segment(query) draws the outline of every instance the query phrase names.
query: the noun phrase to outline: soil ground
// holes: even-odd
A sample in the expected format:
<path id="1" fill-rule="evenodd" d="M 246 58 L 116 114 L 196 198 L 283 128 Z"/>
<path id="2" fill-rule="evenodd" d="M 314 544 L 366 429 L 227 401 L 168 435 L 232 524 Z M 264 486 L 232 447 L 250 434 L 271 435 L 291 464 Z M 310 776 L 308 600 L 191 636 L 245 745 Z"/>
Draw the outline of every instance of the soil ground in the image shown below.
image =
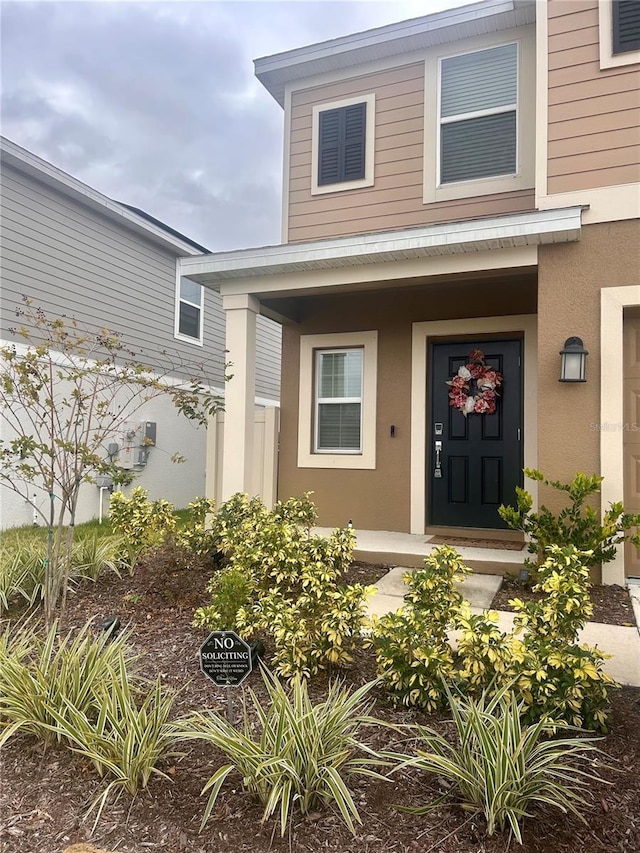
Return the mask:
<path id="1" fill-rule="evenodd" d="M 585 824 L 558 811 L 536 812 L 524 822 L 522 849 L 505 835 L 486 836 L 483 819 L 463 811 L 455 801 L 441 804 L 431 814 L 419 816 L 398 812 L 393 805 L 415 806 L 427 803 L 443 793 L 442 781 L 413 771 L 395 776 L 390 782 L 355 781 L 356 800 L 363 822 L 353 838 L 340 819 L 329 810 L 294 819 L 283 839 L 274 820 L 261 825 L 261 807 L 242 790 L 239 776 L 227 781 L 213 816 L 202 833 L 198 831 L 206 799 L 199 792 L 222 758 L 199 742 L 182 758 L 164 767 L 172 782 L 157 778 L 133 800 L 125 796 L 107 807 L 91 838 L 91 823 L 83 820 L 87 807 L 104 786 L 86 761 L 61 747 L 43 753 L 40 746 L 27 738 L 13 738 L 2 752 L 2 787 L 0 803 L 0 849 L 5 853 L 60 853 L 73 844 L 86 841 L 110 853 L 147 853 L 156 849 L 172 853 L 314 853 L 322 851 L 337 853 L 499 853 L 519 849 L 527 853 L 639 853 L 640 842 L 640 689 L 621 689 L 613 694 L 611 731 L 600 744 L 612 760 L 599 768 L 604 780 L 591 786 Z M 177 570 L 171 553 L 139 566 L 134 577 L 103 576 L 96 584 L 84 584 L 70 600 L 63 629 L 81 625 L 89 617 L 101 619 L 115 615 L 130 626 L 132 643 L 142 655 L 143 674 L 154 677 L 159 673 L 168 687 L 181 688 L 175 714 L 225 705 L 224 691 L 215 688 L 199 671 L 198 650 L 206 633 L 190 627 L 194 608 L 205 602 L 209 567 L 202 565 Z M 346 675 L 347 682 L 358 686 L 374 677 L 375 663 L 370 652 L 360 651 Z M 428 722 L 418 713 L 392 710 L 379 695 L 375 714 L 395 722 Z M 372 582 L 384 572 L 384 567 L 354 564 L 348 580 Z M 627 608 L 622 596 L 601 592 L 608 601 L 602 615 L 624 620 Z M 371 730 L 371 744 L 404 747 L 389 730 Z M 254 672 L 248 681 L 260 697 L 264 695 L 259 675 Z M 312 680 L 312 691 L 320 698 L 326 686 L 325 678 Z M 446 730 L 446 720 L 431 717 L 428 724 Z M 243 688 L 234 693 L 237 708 Z"/>

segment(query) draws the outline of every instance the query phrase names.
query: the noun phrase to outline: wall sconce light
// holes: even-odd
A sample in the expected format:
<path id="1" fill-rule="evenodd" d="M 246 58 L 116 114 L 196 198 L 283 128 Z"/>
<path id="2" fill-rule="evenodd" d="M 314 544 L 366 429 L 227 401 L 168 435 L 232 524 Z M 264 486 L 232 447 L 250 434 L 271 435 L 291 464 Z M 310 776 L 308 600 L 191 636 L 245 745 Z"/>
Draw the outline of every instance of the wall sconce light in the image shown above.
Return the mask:
<path id="1" fill-rule="evenodd" d="M 582 339 L 578 337 L 571 337 L 566 340 L 563 348 L 560 352 L 561 358 L 561 369 L 559 382 L 586 382 L 586 357 L 589 353 L 584 347 Z"/>

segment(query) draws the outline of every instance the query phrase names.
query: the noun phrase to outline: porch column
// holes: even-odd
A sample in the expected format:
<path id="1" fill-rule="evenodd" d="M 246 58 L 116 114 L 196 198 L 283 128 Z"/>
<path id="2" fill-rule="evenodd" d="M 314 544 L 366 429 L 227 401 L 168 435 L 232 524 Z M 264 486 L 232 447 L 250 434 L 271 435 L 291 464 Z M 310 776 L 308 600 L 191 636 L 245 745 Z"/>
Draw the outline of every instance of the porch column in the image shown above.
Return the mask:
<path id="1" fill-rule="evenodd" d="M 259 301 L 247 294 L 235 294 L 222 297 L 226 321 L 226 361 L 231 362 L 229 372 L 233 377 L 225 383 L 225 414 L 222 471 L 222 501 L 226 500 L 237 492 L 251 492 L 253 448 L 255 394 L 256 318 L 259 308 Z"/>

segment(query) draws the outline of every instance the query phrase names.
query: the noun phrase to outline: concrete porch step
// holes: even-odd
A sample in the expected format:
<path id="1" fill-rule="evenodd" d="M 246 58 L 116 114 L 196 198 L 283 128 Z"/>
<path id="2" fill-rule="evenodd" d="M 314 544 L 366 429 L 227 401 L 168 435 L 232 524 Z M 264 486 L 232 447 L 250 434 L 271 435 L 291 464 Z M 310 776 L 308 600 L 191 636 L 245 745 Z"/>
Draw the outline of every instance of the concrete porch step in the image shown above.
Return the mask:
<path id="1" fill-rule="evenodd" d="M 357 529 L 356 533 L 357 541 L 354 558 L 366 562 L 415 568 L 423 565 L 424 558 L 439 546 L 427 542 L 431 535 L 426 534 L 411 534 L 386 531 L 370 531 Z M 503 549 L 455 546 L 465 564 L 476 573 L 502 575 L 507 572 L 517 574 L 527 555 L 526 549 L 519 551 Z M 331 528 L 317 528 L 315 532 L 326 537 L 331 532 Z"/>

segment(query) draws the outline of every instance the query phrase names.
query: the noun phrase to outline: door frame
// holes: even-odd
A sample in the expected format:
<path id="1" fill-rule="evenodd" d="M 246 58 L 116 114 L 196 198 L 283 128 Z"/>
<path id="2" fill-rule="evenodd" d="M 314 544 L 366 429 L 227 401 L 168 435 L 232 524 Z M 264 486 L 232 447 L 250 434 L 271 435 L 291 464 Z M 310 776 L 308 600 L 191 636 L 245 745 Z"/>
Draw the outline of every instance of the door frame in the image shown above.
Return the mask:
<path id="1" fill-rule="evenodd" d="M 411 480 L 410 484 L 411 534 L 424 534 L 427 505 L 426 455 L 427 451 L 428 403 L 430 388 L 429 344 L 432 339 L 456 337 L 470 337 L 493 334 L 523 336 L 523 370 L 524 405 L 523 418 L 524 437 L 523 456 L 525 467 L 537 467 L 537 314 L 417 322 L 412 324 L 411 411 Z M 537 506 L 537 482 L 527 483 L 527 489 L 532 493 L 535 510 Z"/>

